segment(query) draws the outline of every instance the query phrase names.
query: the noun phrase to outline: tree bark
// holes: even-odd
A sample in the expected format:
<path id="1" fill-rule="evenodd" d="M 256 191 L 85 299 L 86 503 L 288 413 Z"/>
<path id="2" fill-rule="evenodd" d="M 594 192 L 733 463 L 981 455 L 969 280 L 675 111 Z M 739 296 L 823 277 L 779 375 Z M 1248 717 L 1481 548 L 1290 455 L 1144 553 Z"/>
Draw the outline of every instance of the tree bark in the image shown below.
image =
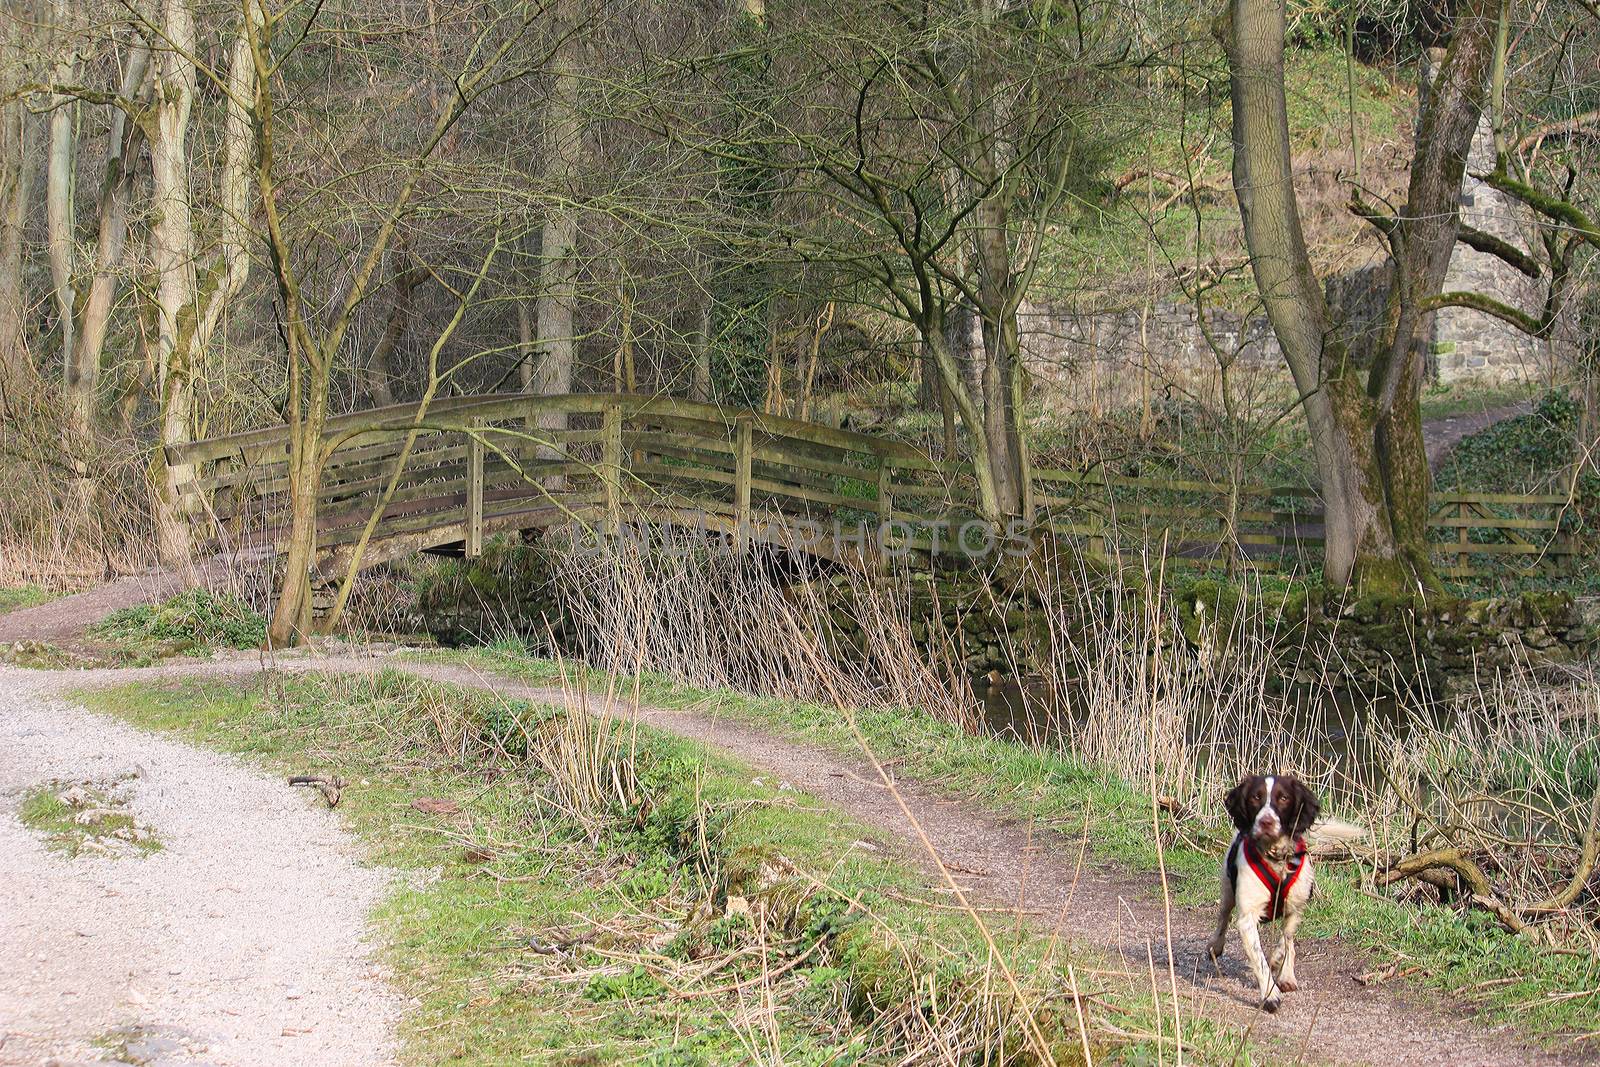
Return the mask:
<path id="1" fill-rule="evenodd" d="M 366 365 L 366 384 L 373 406 L 384 407 L 395 404 L 392 383 L 395 379 L 390 359 L 408 329 L 414 306 L 415 288 L 426 275 L 422 267 L 412 263 L 409 250 L 403 242 L 397 242 L 391 265 L 393 298 L 384 331 L 369 355 Z M 519 316 L 525 312 L 519 303 Z"/>
<path id="2" fill-rule="evenodd" d="M 69 380 L 84 411 L 80 413 L 86 426 L 92 424 L 105 340 L 119 283 L 122 257 L 128 231 L 127 211 L 143 134 L 138 124 L 129 122 L 127 114 L 120 107 L 114 111 L 107 141 L 108 156 L 99 199 L 96 252 L 86 297 L 77 312 L 75 330 L 77 337 Z M 146 79 L 150 57 L 149 45 L 141 34 L 133 40 L 118 95 L 130 102 L 141 96 Z"/>
<path id="3" fill-rule="evenodd" d="M 0 103 L 0 403 L 11 405 L 19 394 L 31 388 L 35 375 L 25 333 L 23 271 L 23 233 L 28 211 L 32 169 L 28 151 L 30 126 L 28 109 L 22 99 Z M 23 71 L 14 65 L 19 46 L 15 20 L 6 19 L 0 33 L 0 94 L 5 94 L 22 80 Z"/>
<path id="4" fill-rule="evenodd" d="M 162 11 L 164 43 L 157 60 L 154 127 L 151 149 L 154 203 L 150 242 L 151 260 L 157 276 L 157 384 L 162 445 L 183 444 L 191 439 L 194 367 L 191 347 L 196 307 L 194 237 L 190 211 L 187 136 L 197 76 L 189 57 L 194 53 L 195 31 L 187 0 L 163 0 Z M 168 566 L 186 567 L 194 551 L 190 528 L 176 506 L 178 480 L 192 474 L 163 463 L 158 498 L 157 532 L 161 558 Z"/>
<path id="5" fill-rule="evenodd" d="M 154 215 L 150 236 L 151 259 L 157 275 L 156 382 L 160 413 L 161 445 L 171 447 L 192 441 L 195 386 L 227 307 L 245 285 L 249 271 L 248 231 L 251 136 L 247 103 L 254 91 L 255 72 L 244 26 L 236 32 L 229 54 L 222 171 L 219 192 L 219 246 L 215 258 L 202 266 L 198 261 L 191 209 L 188 128 L 197 83 L 195 26 L 189 0 L 164 0 L 162 8 L 164 44 L 156 60 L 152 160 Z M 166 464 L 158 459 L 151 472 L 155 490 L 157 538 L 162 560 L 170 567 L 188 568 L 195 550 L 189 517 L 182 509 L 180 488 L 195 475 L 191 466 Z"/>
<path id="6" fill-rule="evenodd" d="M 534 369 L 536 361 L 535 329 L 533 309 L 528 299 L 518 299 L 516 306 L 518 321 L 518 369 L 519 391 L 524 394 L 533 393 Z"/>
<path id="7" fill-rule="evenodd" d="M 581 153 L 582 125 L 577 103 L 578 75 L 581 63 L 575 0 L 560 0 L 552 9 L 551 32 L 560 40 L 550 60 L 550 88 L 543 115 L 544 179 L 549 194 L 565 203 L 553 204 L 541 231 L 540 293 L 537 304 L 537 363 L 534 376 L 534 391 L 543 396 L 571 393 L 575 358 L 575 313 L 577 265 L 577 217 L 565 202 L 570 202 Z M 538 430 L 561 431 L 569 424 L 565 412 L 552 411 L 538 416 Z M 558 459 L 566 453 L 559 447 L 541 446 L 538 457 L 545 460 Z M 545 486 L 552 491 L 561 488 L 565 481 L 558 476 L 546 479 Z"/>
<path id="8" fill-rule="evenodd" d="M 70 431 L 81 439 L 89 432 L 92 397 L 86 399 L 76 357 L 76 321 L 73 283 L 74 265 L 74 169 L 75 145 L 73 100 L 57 93 L 51 99 L 46 187 L 46 210 L 50 272 L 63 365 L 63 394 Z M 51 75 L 58 85 L 73 82 L 78 58 L 71 44 L 66 0 L 51 0 L 51 16 L 57 59 Z"/>
<path id="9" fill-rule="evenodd" d="M 696 323 L 691 339 L 691 370 L 690 399 L 708 403 L 712 398 L 711 354 L 711 300 L 709 295 L 701 299 L 696 309 Z"/>

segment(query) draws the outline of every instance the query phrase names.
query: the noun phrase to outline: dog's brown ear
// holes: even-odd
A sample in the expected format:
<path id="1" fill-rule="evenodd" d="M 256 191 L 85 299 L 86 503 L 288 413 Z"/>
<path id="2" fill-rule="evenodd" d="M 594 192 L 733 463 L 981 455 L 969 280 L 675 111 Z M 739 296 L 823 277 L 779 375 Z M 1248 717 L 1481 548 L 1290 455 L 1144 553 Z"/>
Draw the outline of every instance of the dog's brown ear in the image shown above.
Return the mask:
<path id="1" fill-rule="evenodd" d="M 1310 788 L 1297 778 L 1292 778 L 1289 783 L 1292 791 L 1293 802 L 1289 824 L 1289 837 L 1300 838 L 1308 831 L 1320 813 L 1320 803 Z"/>
<path id="2" fill-rule="evenodd" d="M 1248 807 L 1249 795 L 1254 784 L 1259 781 L 1258 777 L 1248 776 L 1243 779 L 1226 795 L 1225 806 L 1234 824 L 1240 833 L 1248 835 L 1252 831 L 1254 818 Z"/>

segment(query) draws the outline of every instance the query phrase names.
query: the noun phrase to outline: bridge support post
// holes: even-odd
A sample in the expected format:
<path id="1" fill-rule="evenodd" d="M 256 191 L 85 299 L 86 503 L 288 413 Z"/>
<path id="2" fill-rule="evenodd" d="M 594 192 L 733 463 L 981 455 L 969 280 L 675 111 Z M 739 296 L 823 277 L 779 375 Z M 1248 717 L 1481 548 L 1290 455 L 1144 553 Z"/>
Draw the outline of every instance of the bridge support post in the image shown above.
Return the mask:
<path id="1" fill-rule="evenodd" d="M 484 484 L 484 446 L 481 432 L 482 420 L 472 419 L 467 428 L 468 468 L 466 499 L 465 534 L 464 555 L 470 559 L 482 556 L 483 538 Z"/>
<path id="2" fill-rule="evenodd" d="M 736 419 L 734 500 L 736 525 L 735 538 L 735 549 L 742 552 L 748 547 L 750 535 L 753 450 L 753 417 L 743 414 Z"/>
<path id="3" fill-rule="evenodd" d="M 613 537 L 619 532 L 621 517 L 622 413 L 620 405 L 610 403 L 602 411 L 602 452 L 600 476 L 605 506 L 605 533 Z"/>

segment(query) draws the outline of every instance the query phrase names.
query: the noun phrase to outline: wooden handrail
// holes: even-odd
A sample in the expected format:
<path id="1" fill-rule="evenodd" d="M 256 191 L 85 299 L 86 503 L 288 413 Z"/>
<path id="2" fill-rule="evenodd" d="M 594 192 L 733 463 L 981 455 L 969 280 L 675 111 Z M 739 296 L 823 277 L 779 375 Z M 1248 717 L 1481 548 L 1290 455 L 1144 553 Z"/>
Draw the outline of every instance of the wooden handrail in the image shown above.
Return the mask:
<path id="1" fill-rule="evenodd" d="M 439 400 L 419 427 L 411 404 L 334 417 L 322 440 L 330 462 L 318 499 L 330 513 L 328 547 L 348 543 L 346 517 L 369 514 L 408 435 L 421 431 L 376 537 L 455 537 L 469 556 L 481 552 L 485 533 L 582 512 L 616 531 L 628 515 L 712 513 L 739 543 L 747 543 L 768 508 L 797 517 L 903 524 L 929 529 L 973 516 L 976 502 L 972 463 L 934 460 L 909 444 L 779 416 L 677 398 L 614 394 L 576 394 L 554 397 L 496 394 Z M 1305 486 L 1229 486 L 1191 479 L 1144 477 L 1036 468 L 1029 486 L 1050 528 L 1086 533 L 1091 551 L 1114 552 L 1140 539 L 1165 542 L 1185 557 L 1225 542 L 1297 554 L 1322 543 L 1317 492 Z M 288 477 L 286 428 L 270 427 L 168 448 L 168 459 L 195 467 L 195 478 L 179 490 L 192 509 L 227 524 L 248 513 L 270 528 L 282 523 Z M 1432 495 L 1429 528 L 1448 534 L 1432 546 L 1464 574 L 1469 556 L 1566 560 L 1576 551 L 1560 532 L 1563 495 L 1452 492 Z M 554 412 L 588 420 L 571 429 L 540 431 L 537 417 Z M 553 497 L 535 483 L 555 473 L 569 480 Z M 1247 501 L 1220 527 L 1218 501 Z M 542 459 L 538 444 L 558 440 L 565 459 Z M 1544 509 L 1504 517 L 1489 507 Z M 1473 540 L 1472 530 L 1498 532 L 1495 541 Z"/>

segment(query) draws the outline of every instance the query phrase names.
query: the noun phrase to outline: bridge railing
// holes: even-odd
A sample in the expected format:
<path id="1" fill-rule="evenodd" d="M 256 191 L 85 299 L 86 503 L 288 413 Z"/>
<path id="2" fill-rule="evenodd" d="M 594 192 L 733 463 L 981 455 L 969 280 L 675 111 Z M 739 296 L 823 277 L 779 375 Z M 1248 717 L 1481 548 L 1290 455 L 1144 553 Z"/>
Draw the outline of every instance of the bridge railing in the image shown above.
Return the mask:
<path id="1" fill-rule="evenodd" d="M 402 540 L 413 549 L 458 542 L 474 555 L 491 532 L 579 520 L 613 529 L 628 516 L 649 515 L 702 522 L 742 537 L 761 527 L 779 533 L 771 518 L 870 524 L 892 517 L 926 524 L 959 497 L 960 476 L 929 484 L 936 465 L 907 444 L 783 417 L 679 399 L 610 394 L 534 397 L 500 395 L 439 401 L 420 421 L 410 404 L 332 419 L 321 441 L 327 457 L 318 494 L 319 548 L 336 552 L 362 539 L 378 506 L 382 516 L 370 532 L 372 539 Z M 287 432 L 277 427 L 198 442 L 168 450 L 168 462 L 193 468 L 194 476 L 181 490 L 191 514 L 205 518 L 221 542 L 237 544 L 279 540 L 288 528 L 290 476 Z M 921 471 L 904 496 L 896 498 L 895 482 Z"/>
<path id="2" fill-rule="evenodd" d="M 953 530 L 979 512 L 971 463 L 937 462 L 910 444 L 797 420 L 675 398 L 612 394 L 537 397 L 497 394 L 439 400 L 419 422 L 413 404 L 331 418 L 320 443 L 327 456 L 318 496 L 319 546 L 335 562 L 366 534 L 385 547 L 366 561 L 455 543 L 474 556 L 492 533 L 578 521 L 609 530 L 634 517 L 704 525 L 735 537 L 793 541 L 797 522 L 831 534 L 836 522 L 847 537 L 895 546 L 953 545 Z M 1037 520 L 1105 555 L 1164 550 L 1174 562 L 1206 565 L 1223 556 L 1261 568 L 1314 561 L 1322 544 L 1322 514 L 1314 490 L 1038 469 L 1029 483 Z M 182 491 L 187 504 L 224 545 L 275 545 L 289 528 L 288 432 L 278 427 L 212 439 L 169 450 L 168 460 L 195 472 Z M 1436 493 L 1429 527 L 1439 565 L 1450 576 L 1467 576 L 1506 566 L 1555 572 L 1569 569 L 1579 548 L 1569 533 L 1572 515 L 1563 496 Z"/>

